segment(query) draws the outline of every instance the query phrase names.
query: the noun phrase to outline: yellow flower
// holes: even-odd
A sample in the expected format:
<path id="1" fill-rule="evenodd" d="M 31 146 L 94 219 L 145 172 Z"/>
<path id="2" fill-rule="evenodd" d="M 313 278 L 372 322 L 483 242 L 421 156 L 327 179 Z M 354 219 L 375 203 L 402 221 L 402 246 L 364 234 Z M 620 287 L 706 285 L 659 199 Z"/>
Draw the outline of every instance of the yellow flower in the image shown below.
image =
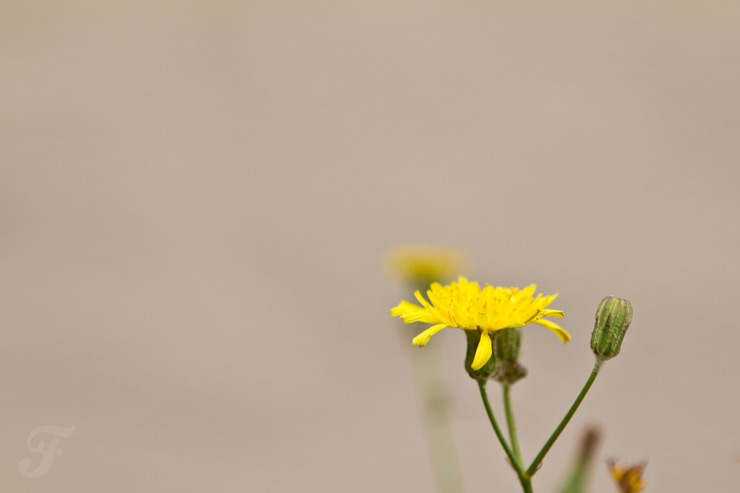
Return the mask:
<path id="1" fill-rule="evenodd" d="M 428 284 L 436 280 L 444 280 L 451 279 L 458 275 L 466 263 L 466 257 L 462 252 L 439 247 L 418 245 L 401 247 L 397 248 L 390 252 L 387 259 L 390 270 L 398 277 L 407 282 Z"/>
<path id="2" fill-rule="evenodd" d="M 540 294 L 533 298 L 536 285 L 531 285 L 524 289 L 486 286 L 482 289 L 476 282 L 469 282 L 465 277 L 459 277 L 458 281 L 444 286 L 434 282 L 427 291 L 428 301 L 421 295 L 420 290 L 414 293 L 421 306 L 404 301 L 390 311 L 393 317 L 399 316 L 407 323 L 421 322 L 434 325 L 421 333 L 413 339 L 413 344 L 422 347 L 427 344 L 432 336 L 446 327 L 451 327 L 474 331 L 480 331 L 481 335 L 472 364 L 473 371 L 482 368 L 492 356 L 492 344 L 489 334 L 507 328 L 522 327 L 535 322 L 553 331 L 564 343 L 570 341 L 570 334 L 556 324 L 542 317 L 550 317 L 563 318 L 563 312 L 546 308 L 558 295 L 544 296 Z"/>
<path id="3" fill-rule="evenodd" d="M 638 464 L 630 467 L 621 466 L 610 460 L 609 465 L 610 472 L 614 480 L 619 487 L 621 493 L 639 493 L 644 489 L 645 484 L 642 480 L 642 474 L 646 466 L 645 463 Z"/>

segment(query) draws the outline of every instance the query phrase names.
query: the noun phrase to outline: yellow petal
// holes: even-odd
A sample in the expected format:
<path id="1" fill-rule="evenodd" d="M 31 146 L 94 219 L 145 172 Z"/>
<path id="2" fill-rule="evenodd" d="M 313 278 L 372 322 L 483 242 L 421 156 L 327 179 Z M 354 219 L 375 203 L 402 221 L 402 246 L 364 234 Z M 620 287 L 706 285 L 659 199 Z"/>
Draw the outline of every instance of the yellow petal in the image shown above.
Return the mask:
<path id="1" fill-rule="evenodd" d="M 412 342 L 415 345 L 421 347 L 425 346 L 429 341 L 432 336 L 443 329 L 448 326 L 442 324 L 438 324 L 424 331 L 415 337 Z"/>
<path id="2" fill-rule="evenodd" d="M 482 332 L 480 340 L 471 366 L 472 370 L 477 370 L 481 368 L 490 360 L 492 353 L 492 345 L 491 340 L 487 332 Z"/>
<path id="3" fill-rule="evenodd" d="M 519 297 L 524 298 L 531 298 L 533 294 L 536 289 L 536 284 L 532 284 L 523 289 L 519 295 Z"/>
<path id="4" fill-rule="evenodd" d="M 405 323 L 423 322 L 424 323 L 437 323 L 439 320 L 423 308 L 404 300 L 397 306 L 391 309 L 391 317 L 401 317 Z"/>
<path id="5" fill-rule="evenodd" d="M 540 311 L 540 313 L 544 317 L 564 318 L 564 314 L 563 311 L 559 310 L 548 309 L 544 309 Z"/>
<path id="6" fill-rule="evenodd" d="M 424 308 L 428 309 L 432 308 L 428 301 L 424 298 L 419 290 L 416 290 L 414 294 L 416 298 Z"/>
<path id="7" fill-rule="evenodd" d="M 403 300 L 395 307 L 391 309 L 391 316 L 394 317 L 401 316 L 411 311 L 417 310 L 420 308 L 407 301 Z"/>
<path id="8" fill-rule="evenodd" d="M 571 337 L 569 333 L 563 329 L 558 325 L 550 321 L 542 319 L 534 322 L 541 325 L 549 329 L 554 332 L 563 343 L 566 343 L 570 341 Z"/>

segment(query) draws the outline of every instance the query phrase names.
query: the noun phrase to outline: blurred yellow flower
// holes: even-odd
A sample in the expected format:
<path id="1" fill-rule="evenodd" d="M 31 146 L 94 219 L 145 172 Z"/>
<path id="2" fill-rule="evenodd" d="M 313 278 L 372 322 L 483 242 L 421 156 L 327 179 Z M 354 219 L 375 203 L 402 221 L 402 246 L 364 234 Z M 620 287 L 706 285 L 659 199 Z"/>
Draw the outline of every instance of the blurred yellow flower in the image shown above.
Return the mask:
<path id="1" fill-rule="evenodd" d="M 399 316 L 407 323 L 421 322 L 434 325 L 414 338 L 412 344 L 422 347 L 427 344 L 432 336 L 446 327 L 451 327 L 482 332 L 472 365 L 473 370 L 481 369 L 490 359 L 492 354 L 492 344 L 489 333 L 509 328 L 526 326 L 535 322 L 553 331 L 564 343 L 570 341 L 570 335 L 560 326 L 542 317 L 552 317 L 563 318 L 563 312 L 546 308 L 558 295 L 544 296 L 540 294 L 533 298 L 536 285 L 531 285 L 524 289 L 486 286 L 482 289 L 476 282 L 470 282 L 462 276 L 457 281 L 444 286 L 435 281 L 427 292 L 428 302 L 417 289 L 415 296 L 421 306 L 416 305 L 404 300 L 390 312 L 393 317 Z"/>
<path id="2" fill-rule="evenodd" d="M 620 489 L 620 493 L 638 493 L 643 491 L 645 484 L 642 480 L 642 474 L 646 466 L 645 462 L 629 467 L 619 465 L 612 460 L 609 464 L 610 473 Z"/>
<path id="3" fill-rule="evenodd" d="M 419 245 L 417 246 L 405 246 L 396 248 L 389 253 L 387 261 L 389 267 L 393 274 L 407 282 L 429 284 L 434 281 L 443 281 L 451 279 L 460 274 L 467 263 L 466 255 L 460 251 L 440 247 Z"/>

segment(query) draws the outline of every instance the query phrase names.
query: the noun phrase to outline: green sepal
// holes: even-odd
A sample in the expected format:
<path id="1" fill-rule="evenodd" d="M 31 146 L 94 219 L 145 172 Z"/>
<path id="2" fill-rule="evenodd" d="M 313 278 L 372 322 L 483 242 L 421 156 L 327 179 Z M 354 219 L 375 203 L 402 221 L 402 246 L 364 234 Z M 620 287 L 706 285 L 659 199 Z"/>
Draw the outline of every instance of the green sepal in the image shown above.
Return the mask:
<path id="1" fill-rule="evenodd" d="M 467 340 L 467 346 L 465 362 L 465 368 L 471 378 L 483 382 L 492 377 L 496 370 L 496 358 L 494 353 L 486 364 L 478 370 L 472 370 L 472 364 L 482 333 L 478 330 L 464 330 Z M 498 332 L 488 333 L 492 340 L 492 344 L 495 344 Z"/>

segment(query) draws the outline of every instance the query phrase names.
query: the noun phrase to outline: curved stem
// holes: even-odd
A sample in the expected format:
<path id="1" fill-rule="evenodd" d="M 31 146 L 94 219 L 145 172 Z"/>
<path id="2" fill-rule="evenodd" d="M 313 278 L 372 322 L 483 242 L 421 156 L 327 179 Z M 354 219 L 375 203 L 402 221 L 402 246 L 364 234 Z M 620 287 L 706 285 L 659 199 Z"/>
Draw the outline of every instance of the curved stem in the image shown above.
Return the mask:
<path id="1" fill-rule="evenodd" d="M 532 477 L 536 473 L 544 458 L 567 425 L 583 400 L 594 382 L 598 374 L 601 367 L 602 361 L 597 358 L 589 378 L 576 399 L 556 429 L 549 438 L 525 473 L 528 477 Z"/>
<path id="2" fill-rule="evenodd" d="M 520 462 L 516 457 L 507 443 L 495 418 L 489 402 L 486 390 L 486 381 L 477 380 L 482 400 L 484 404 L 489 420 L 491 423 L 495 433 L 505 451 L 510 463 L 516 472 L 523 489 L 524 493 L 532 493 L 531 480 L 526 475 Z"/>
<path id="3" fill-rule="evenodd" d="M 518 439 L 518 437 L 511 401 L 510 392 L 510 384 L 502 384 L 503 392 L 503 397 L 508 429 L 513 452 L 522 469 L 524 465 Z"/>

